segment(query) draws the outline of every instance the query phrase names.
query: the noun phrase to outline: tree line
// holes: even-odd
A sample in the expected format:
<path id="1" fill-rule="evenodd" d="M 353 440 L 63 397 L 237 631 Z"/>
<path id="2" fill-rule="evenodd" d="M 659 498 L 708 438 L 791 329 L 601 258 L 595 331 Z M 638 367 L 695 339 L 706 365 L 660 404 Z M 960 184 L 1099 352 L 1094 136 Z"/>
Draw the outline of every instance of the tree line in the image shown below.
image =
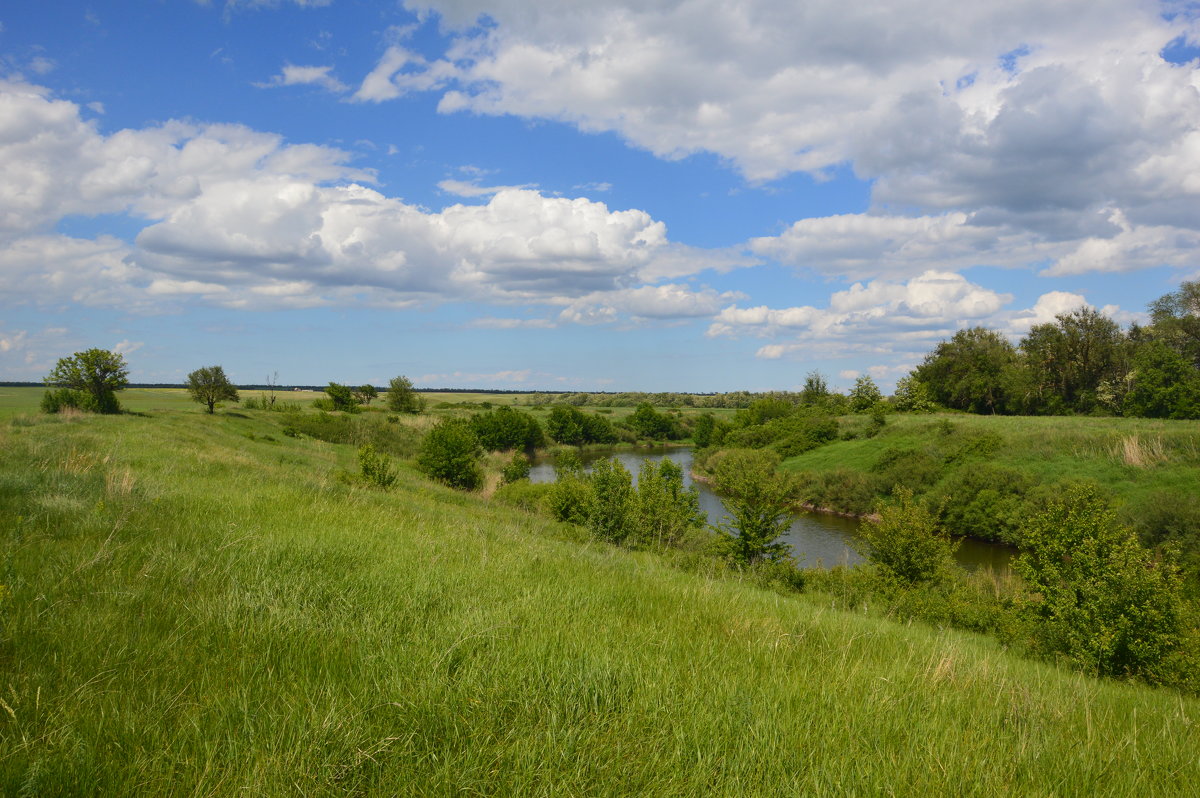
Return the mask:
<path id="1" fill-rule="evenodd" d="M 998 332 L 980 326 L 962 330 L 938 345 L 897 389 L 896 399 L 901 402 L 931 401 L 948 408 L 988 414 L 1033 415 L 1100 414 L 1176 419 L 1200 419 L 1200 282 L 1184 282 L 1179 289 L 1154 301 L 1149 307 L 1150 321 L 1147 325 L 1132 324 L 1127 331 L 1096 310 L 1085 307 L 1058 315 L 1055 321 L 1036 325 L 1015 345 Z"/>

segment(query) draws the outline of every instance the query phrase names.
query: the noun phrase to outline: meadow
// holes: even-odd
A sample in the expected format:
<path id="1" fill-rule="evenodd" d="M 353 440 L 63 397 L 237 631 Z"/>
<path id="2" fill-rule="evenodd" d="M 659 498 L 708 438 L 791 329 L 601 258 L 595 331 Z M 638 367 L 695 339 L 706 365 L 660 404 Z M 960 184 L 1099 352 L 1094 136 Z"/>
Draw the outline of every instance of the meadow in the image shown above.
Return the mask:
<path id="1" fill-rule="evenodd" d="M 355 446 L 284 434 L 285 414 L 228 406 L 209 417 L 180 390 L 123 391 L 121 416 L 37 415 L 33 389 L 0 389 L 0 584 L 0 793 L 15 795 L 440 795 L 796 795 L 801 794 L 1190 795 L 1200 788 L 1200 700 L 1168 690 L 1093 678 L 1014 656 L 990 638 L 833 609 L 827 596 L 766 591 L 721 568 L 683 570 L 657 554 L 618 549 L 589 540 L 579 529 L 432 484 L 404 462 L 392 491 L 372 489 L 339 476 L 355 469 Z"/>

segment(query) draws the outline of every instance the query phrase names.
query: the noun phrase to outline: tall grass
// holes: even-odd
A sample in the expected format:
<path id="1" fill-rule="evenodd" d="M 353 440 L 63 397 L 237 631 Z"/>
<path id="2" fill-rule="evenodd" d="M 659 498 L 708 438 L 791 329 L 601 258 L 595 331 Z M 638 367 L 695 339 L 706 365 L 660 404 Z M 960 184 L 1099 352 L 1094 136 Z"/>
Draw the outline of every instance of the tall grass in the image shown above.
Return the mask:
<path id="1" fill-rule="evenodd" d="M 1200 783 L 1200 703 L 1169 692 L 1087 678 L 1011 657 L 987 639 L 830 609 L 820 596 L 785 597 L 741 582 L 676 571 L 656 557 L 586 542 L 564 527 L 428 483 L 404 469 L 389 493 L 343 484 L 332 474 L 355 463 L 352 446 L 277 436 L 274 418 L 203 415 L 192 409 L 0 426 L 0 527 L 3 531 L 0 667 L 0 793 L 13 795 L 210 794 L 796 795 L 801 794 L 1190 794 Z"/>

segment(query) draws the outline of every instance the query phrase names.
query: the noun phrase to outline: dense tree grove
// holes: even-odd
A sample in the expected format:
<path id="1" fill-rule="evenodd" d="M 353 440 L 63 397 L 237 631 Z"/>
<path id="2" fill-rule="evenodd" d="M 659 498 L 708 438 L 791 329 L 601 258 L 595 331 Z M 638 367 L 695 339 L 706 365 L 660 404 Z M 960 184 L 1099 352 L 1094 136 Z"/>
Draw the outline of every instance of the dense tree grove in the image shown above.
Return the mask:
<path id="1" fill-rule="evenodd" d="M 936 347 L 907 379 L 899 381 L 894 402 L 899 409 L 921 410 L 922 394 L 944 407 L 978 413 L 1044 415 L 1101 413 L 1179 419 L 1200 418 L 1200 282 L 1184 282 L 1178 290 L 1157 300 L 1150 305 L 1151 324 L 1123 331 L 1113 320 L 1088 307 L 1057 315 L 1055 321 L 1033 326 L 1016 347 L 998 332 L 979 327 L 962 330 Z"/>

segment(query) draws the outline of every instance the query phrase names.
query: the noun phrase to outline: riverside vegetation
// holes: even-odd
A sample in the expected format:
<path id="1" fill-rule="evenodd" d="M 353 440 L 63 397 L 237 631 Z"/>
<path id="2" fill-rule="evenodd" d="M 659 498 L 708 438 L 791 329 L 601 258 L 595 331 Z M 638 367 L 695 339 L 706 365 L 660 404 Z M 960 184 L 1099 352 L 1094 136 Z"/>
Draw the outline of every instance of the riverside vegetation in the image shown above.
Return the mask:
<path id="1" fill-rule="evenodd" d="M 698 526 L 670 508 L 688 505 L 673 473 L 660 474 L 656 495 L 682 501 L 644 510 L 620 473 L 607 469 L 607 496 L 621 495 L 638 531 L 610 545 L 624 524 L 565 524 L 497 501 L 513 486 L 486 486 L 509 456 L 474 457 L 486 487 L 475 494 L 439 486 L 417 471 L 416 457 L 441 419 L 505 413 L 478 403 L 404 415 L 365 406 L 356 414 L 301 410 L 295 397 L 280 410 L 195 408 L 183 391 L 124 391 L 124 415 L 33 414 L 37 391 L 5 388 L 0 399 L 0 518 L 5 531 L 0 622 L 0 793 L 28 795 L 197 792 L 207 794 L 369 794 L 477 792 L 504 794 L 806 794 L 940 791 L 951 782 L 968 794 L 1189 794 L 1200 783 L 1198 701 L 1176 691 L 1086 675 L 1017 654 L 994 638 L 935 625 L 894 623 L 898 608 L 952 595 L 962 587 L 877 563 L 869 580 L 806 572 L 799 582 L 772 573 L 772 554 L 755 566 L 712 555 Z M 905 426 L 893 415 L 879 429 L 869 414 L 834 419 L 839 434 L 809 449 L 807 456 L 887 437 Z M 902 535 L 935 522 L 902 494 L 880 525 Z M 713 427 L 748 440 L 784 415 L 713 418 Z M 782 438 L 827 439 L 828 421 L 800 414 Z M 694 431 L 701 416 L 655 411 Z M 1110 529 L 1115 519 L 1102 513 L 1087 523 Z M 609 424 L 625 431 L 632 412 Z M 593 481 L 569 462 L 562 471 Z"/>

